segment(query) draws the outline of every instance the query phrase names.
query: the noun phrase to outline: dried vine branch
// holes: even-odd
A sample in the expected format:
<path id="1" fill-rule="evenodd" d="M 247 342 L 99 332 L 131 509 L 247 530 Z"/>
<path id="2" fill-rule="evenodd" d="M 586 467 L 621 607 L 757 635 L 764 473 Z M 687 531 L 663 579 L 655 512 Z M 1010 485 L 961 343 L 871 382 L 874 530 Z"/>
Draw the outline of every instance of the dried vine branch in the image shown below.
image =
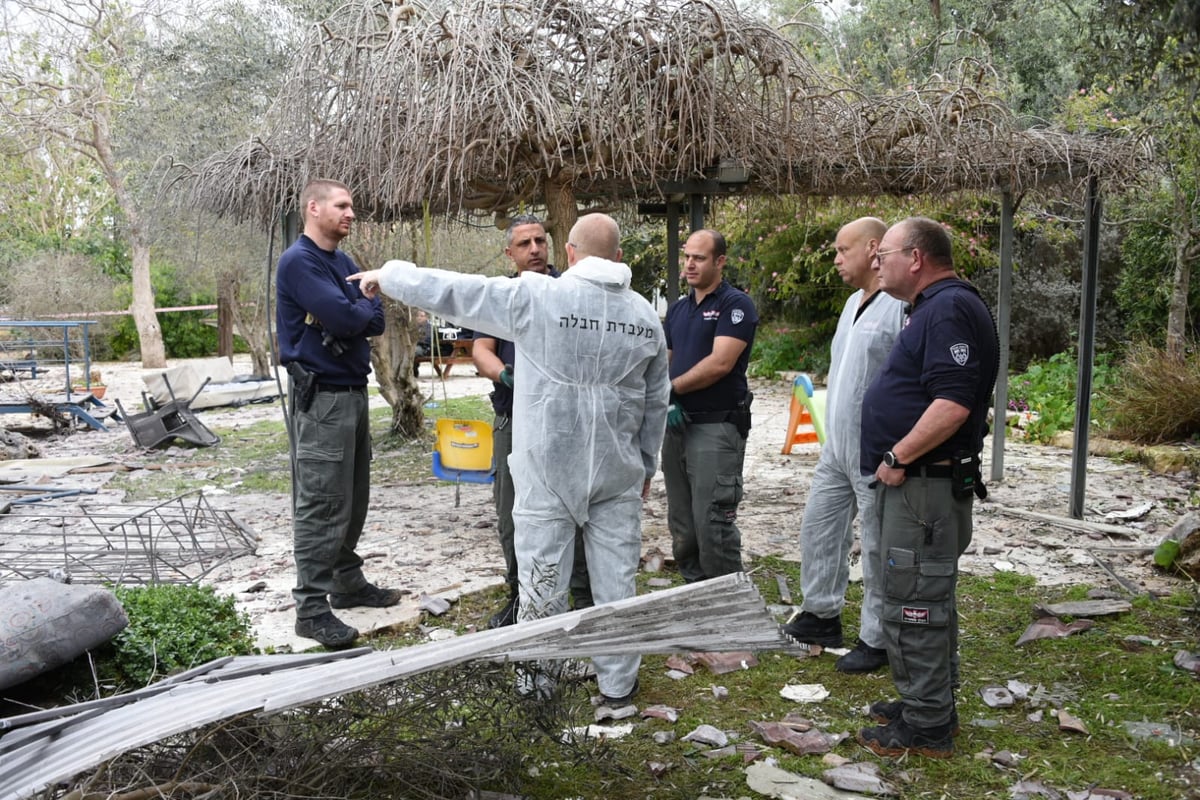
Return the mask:
<path id="1" fill-rule="evenodd" d="M 222 212 L 268 220 L 295 199 L 304 182 L 315 175 L 336 176 L 350 183 L 366 213 L 378 221 L 415 213 L 427 199 L 435 212 L 466 209 L 503 214 L 522 204 L 543 204 L 562 197 L 572 215 L 576 205 L 662 197 L 662 183 L 710 177 L 722 159 L 734 159 L 751 170 L 747 193 L 827 195 L 926 192 L 1004 187 L 1019 192 L 1045 181 L 1079 182 L 1090 173 L 1125 181 L 1138 163 L 1136 144 L 1125 137 L 1087 138 L 1049 130 L 1020 130 L 1012 114 L 992 92 L 991 67 L 974 61 L 957 65 L 954 72 L 895 95 L 871 98 L 818 71 L 789 40 L 726 0 L 670 0 L 654 3 L 584 0 L 472 0 L 451 4 L 445 0 L 399 6 L 355 0 L 314 29 L 260 139 L 209 159 L 192 169 L 195 201 Z"/>

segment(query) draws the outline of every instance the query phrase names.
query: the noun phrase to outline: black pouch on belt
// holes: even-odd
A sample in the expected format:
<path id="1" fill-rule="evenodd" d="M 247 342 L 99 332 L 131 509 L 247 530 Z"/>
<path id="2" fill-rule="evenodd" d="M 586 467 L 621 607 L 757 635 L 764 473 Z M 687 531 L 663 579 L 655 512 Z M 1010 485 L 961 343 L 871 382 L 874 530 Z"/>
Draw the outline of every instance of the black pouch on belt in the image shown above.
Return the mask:
<path id="1" fill-rule="evenodd" d="M 305 412 L 310 408 L 317 386 L 316 374 L 306 370 L 297 362 L 290 362 L 287 366 L 287 371 L 291 379 L 293 394 L 293 406 L 295 410 Z"/>
<path id="2" fill-rule="evenodd" d="M 982 499 L 986 498 L 987 492 L 982 480 L 981 469 L 981 460 L 979 454 L 971 453 L 967 451 L 958 451 L 953 455 L 951 468 L 952 488 L 953 495 L 960 500 L 973 494 Z"/>
<path id="3" fill-rule="evenodd" d="M 739 433 L 743 438 L 747 438 L 751 428 L 751 407 L 754 396 L 752 392 L 747 392 L 744 400 L 738 404 L 730 419 L 736 426 Z"/>

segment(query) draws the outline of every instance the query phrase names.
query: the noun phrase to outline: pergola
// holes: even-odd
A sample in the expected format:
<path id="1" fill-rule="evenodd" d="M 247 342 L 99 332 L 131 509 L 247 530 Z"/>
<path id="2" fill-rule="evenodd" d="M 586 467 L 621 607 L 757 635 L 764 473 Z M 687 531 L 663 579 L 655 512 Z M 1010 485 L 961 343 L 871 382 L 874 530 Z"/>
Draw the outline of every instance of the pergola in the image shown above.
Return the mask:
<path id="1" fill-rule="evenodd" d="M 336 177 L 352 187 L 360 215 L 381 222 L 427 213 L 471 211 L 503 220 L 523 206 L 544 206 L 559 261 L 580 207 L 652 207 L 666 215 L 670 258 L 678 253 L 679 217 L 687 210 L 692 229 L 703 225 L 704 197 L 734 194 L 815 196 L 995 192 L 1002 196 L 998 310 L 1002 360 L 995 398 L 998 421 L 1006 410 L 1012 275 L 1014 198 L 1041 186 L 1085 194 L 1086 219 L 1077 403 L 1070 514 L 1082 517 L 1092 372 L 1101 184 L 1128 182 L 1145 163 L 1138 142 L 1126 136 L 1097 137 L 1023 127 L 993 92 L 989 65 L 973 62 L 919 86 L 884 96 L 869 96 L 815 69 L 792 42 L 727 0 L 667 0 L 654 3 L 586 0 L 434 0 L 424 7 L 354 0 L 311 31 L 260 137 L 191 168 L 194 201 L 211 210 L 268 224 L 287 212 L 309 178 Z M 991 478 L 1002 479 L 1004 424 L 994 434 Z"/>

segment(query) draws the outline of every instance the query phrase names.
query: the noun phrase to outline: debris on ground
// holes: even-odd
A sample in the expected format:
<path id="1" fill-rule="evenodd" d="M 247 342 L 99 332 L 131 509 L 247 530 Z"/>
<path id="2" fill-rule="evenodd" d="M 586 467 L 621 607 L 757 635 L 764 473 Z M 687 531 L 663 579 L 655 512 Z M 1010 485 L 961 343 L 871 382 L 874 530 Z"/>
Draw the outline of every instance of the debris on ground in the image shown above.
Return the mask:
<path id="1" fill-rule="evenodd" d="M 670 723 L 675 723 L 678 719 L 679 714 L 678 709 L 668 706 L 660 704 L 656 704 L 642 709 L 641 714 L 642 718 L 658 718 Z"/>
<path id="2" fill-rule="evenodd" d="M 1035 615 L 1039 617 L 1062 617 L 1066 616 L 1087 618 L 1125 613 L 1132 611 L 1132 605 L 1129 601 L 1122 599 L 1099 599 L 1095 600 L 1040 604 L 1034 604 Z"/>
<path id="3" fill-rule="evenodd" d="M 1016 702 L 1014 696 L 1006 687 L 996 686 L 986 686 L 980 688 L 979 692 L 984 703 L 990 708 L 1003 708 L 1012 707 Z"/>
<path id="4" fill-rule="evenodd" d="M 1055 638 L 1063 638 L 1092 628 L 1095 624 L 1093 620 L 1087 619 L 1079 619 L 1067 624 L 1056 617 L 1042 617 L 1029 625 L 1016 642 L 1016 647 L 1038 639 Z"/>
<path id="5" fill-rule="evenodd" d="M 419 598 L 419 605 L 421 609 L 434 616 L 441 616 L 448 612 L 451 607 L 451 603 L 446 599 L 438 597 L 432 597 L 422 593 Z"/>
<path id="6" fill-rule="evenodd" d="M 1173 658 L 1173 664 L 1178 668 L 1193 673 L 1193 676 L 1200 678 L 1200 653 L 1193 653 L 1185 650 L 1181 650 L 1176 652 Z"/>
<path id="7" fill-rule="evenodd" d="M 1144 517 L 1151 511 L 1154 506 L 1153 502 L 1145 502 L 1126 509 L 1113 510 L 1104 515 L 1104 519 L 1111 522 L 1122 521 L 1132 521 L 1140 519 Z"/>
<path id="8" fill-rule="evenodd" d="M 1079 719 L 1064 709 L 1058 709 L 1055 713 L 1057 717 L 1059 730 L 1084 734 L 1089 732 L 1085 724 Z"/>
<path id="9" fill-rule="evenodd" d="M 845 792 L 828 785 L 824 782 L 790 772 L 779 767 L 773 758 L 769 758 L 754 762 L 745 770 L 748 788 L 764 796 L 781 800 L 800 798 L 807 800 L 854 800 L 860 798 L 864 800 L 870 796 L 862 794 Z"/>
<path id="10" fill-rule="evenodd" d="M 823 772 L 822 777 L 824 781 L 838 789 L 863 793 L 879 796 L 893 796 L 898 794 L 897 788 L 883 779 L 877 764 L 858 762 L 845 764 Z"/>
<path id="11" fill-rule="evenodd" d="M 725 747 L 729 742 L 729 738 L 727 734 L 714 726 L 706 724 L 701 724 L 691 732 L 681 738 L 685 741 L 690 741 L 701 744 L 705 744 L 714 747 Z"/>
<path id="12" fill-rule="evenodd" d="M 800 703 L 812 703 L 822 701 L 829 697 L 830 691 L 822 684 L 790 684 L 783 687 L 780 691 L 780 695 L 785 699 Z"/>
<path id="13" fill-rule="evenodd" d="M 1134 738 L 1161 742 L 1173 746 L 1178 746 L 1182 744 L 1191 744 L 1192 740 L 1188 737 L 1183 736 L 1180 730 L 1167 723 L 1142 721 L 1126 721 L 1122 723 L 1126 732 Z"/>
<path id="14" fill-rule="evenodd" d="M 747 670 L 758 665 L 758 661 L 754 654 L 748 651 L 736 651 L 734 652 L 705 652 L 692 654 L 694 661 L 704 665 L 711 672 L 718 675 L 743 670 Z"/>
<path id="15" fill-rule="evenodd" d="M 797 755 L 821 754 L 829 752 L 833 747 L 848 736 L 848 734 L 827 734 L 814 727 L 801 731 L 780 722 L 763 722 L 751 721 L 749 725 L 753 731 L 761 737 L 766 744 L 782 748 Z"/>

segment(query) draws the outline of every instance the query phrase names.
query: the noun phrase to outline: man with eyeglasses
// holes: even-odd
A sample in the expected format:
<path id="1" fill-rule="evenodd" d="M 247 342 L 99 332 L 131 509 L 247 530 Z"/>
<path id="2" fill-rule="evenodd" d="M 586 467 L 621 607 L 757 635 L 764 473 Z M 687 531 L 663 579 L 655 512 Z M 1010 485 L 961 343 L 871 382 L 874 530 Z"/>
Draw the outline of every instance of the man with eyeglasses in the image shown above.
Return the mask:
<path id="1" fill-rule="evenodd" d="M 940 758 L 951 757 L 958 721 L 953 692 L 958 682 L 958 618 L 955 598 L 959 557 L 971 540 L 973 497 L 986 495 L 981 482 L 980 455 L 987 430 L 987 415 L 998 366 L 999 344 L 993 318 L 975 288 L 955 275 L 949 234 L 938 222 L 913 216 L 889 228 L 874 258 L 881 290 L 910 304 L 910 315 L 882 369 L 865 394 L 862 410 L 861 469 L 874 477 L 880 530 L 879 568 L 883 589 L 883 630 L 892 677 L 901 699 L 874 703 L 869 710 L 878 726 L 861 729 L 857 740 L 878 755 L 897 756 L 913 753 Z"/>
<path id="2" fill-rule="evenodd" d="M 888 664 L 881 623 L 882 595 L 877 571 L 879 528 L 871 477 L 862 474 L 860 467 L 861 411 L 864 393 L 882 366 L 902 326 L 905 304 L 879 289 L 879 274 L 872 268 L 879 244 L 888 227 L 880 218 L 863 217 L 844 225 L 836 234 L 834 265 L 844 282 L 857 290 L 845 302 L 831 347 L 831 359 L 827 382 L 824 442 L 813 475 L 801 526 L 801 584 L 804 599 L 798 614 L 785 625 L 785 631 L 798 641 L 829 647 L 843 646 L 841 613 L 849 580 L 848 554 L 854 538 L 854 519 L 857 512 L 860 522 L 864 596 L 860 616 L 858 642 L 854 649 L 836 660 L 835 669 L 848 673 L 870 673 Z"/>

